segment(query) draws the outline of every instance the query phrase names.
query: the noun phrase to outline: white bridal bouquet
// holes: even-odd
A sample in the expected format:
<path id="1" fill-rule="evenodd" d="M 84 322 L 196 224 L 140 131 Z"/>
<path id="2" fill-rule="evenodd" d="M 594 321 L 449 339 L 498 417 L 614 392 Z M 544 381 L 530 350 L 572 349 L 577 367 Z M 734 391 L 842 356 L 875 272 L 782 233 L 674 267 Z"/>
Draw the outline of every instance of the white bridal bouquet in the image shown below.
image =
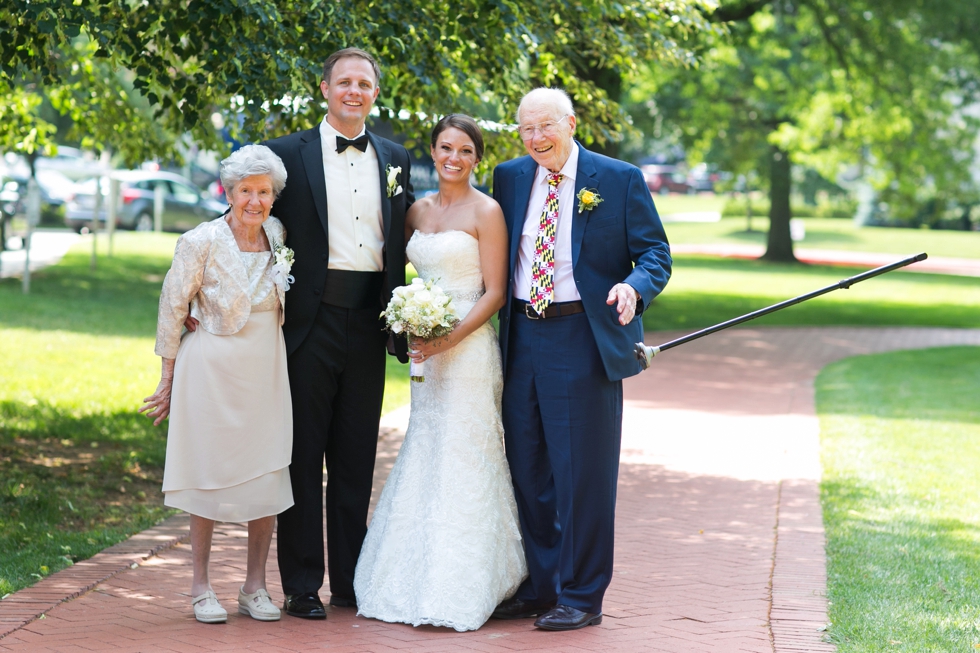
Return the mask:
<path id="1" fill-rule="evenodd" d="M 450 332 L 460 320 L 451 298 L 435 284 L 435 280 L 424 281 L 420 278 L 415 278 L 410 285 L 402 286 L 395 289 L 391 300 L 381 316 L 385 318 L 389 330 L 396 334 L 404 333 L 411 337 L 426 339 L 442 337 Z M 424 382 L 423 364 L 412 361 L 410 368 L 411 381 Z"/>

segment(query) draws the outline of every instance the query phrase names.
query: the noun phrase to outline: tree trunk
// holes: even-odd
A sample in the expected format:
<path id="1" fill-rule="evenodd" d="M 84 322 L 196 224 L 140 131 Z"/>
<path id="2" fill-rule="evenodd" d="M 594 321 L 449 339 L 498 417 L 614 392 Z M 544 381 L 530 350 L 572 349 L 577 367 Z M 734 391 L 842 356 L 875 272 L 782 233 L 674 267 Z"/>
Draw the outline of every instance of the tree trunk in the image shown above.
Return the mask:
<path id="1" fill-rule="evenodd" d="M 770 224 L 767 241 L 767 249 L 763 258 L 770 261 L 783 262 L 796 262 L 790 230 L 791 211 L 790 202 L 791 180 L 791 164 L 788 153 L 774 146 L 771 150 L 770 199 Z"/>
<path id="2" fill-rule="evenodd" d="M 971 231 L 972 229 L 971 212 L 974 205 L 972 204 L 967 204 L 963 209 L 961 216 L 961 226 L 962 230 L 967 231 Z"/>

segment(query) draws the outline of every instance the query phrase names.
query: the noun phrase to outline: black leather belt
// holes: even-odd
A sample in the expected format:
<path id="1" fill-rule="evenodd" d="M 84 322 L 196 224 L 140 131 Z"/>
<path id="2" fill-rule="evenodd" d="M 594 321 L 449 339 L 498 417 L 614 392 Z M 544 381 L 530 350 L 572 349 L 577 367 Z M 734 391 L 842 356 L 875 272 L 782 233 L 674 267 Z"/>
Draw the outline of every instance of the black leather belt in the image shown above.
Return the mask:
<path id="1" fill-rule="evenodd" d="M 325 283 L 320 302 L 344 308 L 357 309 L 369 308 L 380 305 L 382 288 L 384 284 L 385 272 L 371 272 L 328 269 Z"/>
<path id="2" fill-rule="evenodd" d="M 531 319 L 547 319 L 567 316 L 584 312 L 584 306 L 581 301 L 559 302 L 550 304 L 545 310 L 543 314 L 537 313 L 531 304 L 522 300 L 514 299 L 512 302 L 512 312 L 518 314 L 522 314 Z"/>

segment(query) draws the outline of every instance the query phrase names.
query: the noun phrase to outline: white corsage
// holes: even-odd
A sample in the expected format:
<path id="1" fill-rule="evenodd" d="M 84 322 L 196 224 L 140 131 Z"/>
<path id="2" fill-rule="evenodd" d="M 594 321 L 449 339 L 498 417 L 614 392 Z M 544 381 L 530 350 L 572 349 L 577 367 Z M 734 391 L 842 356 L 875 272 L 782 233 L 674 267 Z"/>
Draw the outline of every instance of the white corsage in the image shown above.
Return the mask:
<path id="1" fill-rule="evenodd" d="M 402 193 L 403 189 L 401 185 L 399 185 L 398 178 L 403 169 L 399 166 L 394 167 L 388 164 L 386 170 L 387 197 L 390 198 L 399 194 Z"/>
<path id="2" fill-rule="evenodd" d="M 294 278 L 290 273 L 294 258 L 294 251 L 280 243 L 275 243 L 274 248 L 274 264 L 272 268 L 272 274 L 274 282 L 285 292 L 289 290 L 291 284 L 295 282 Z"/>

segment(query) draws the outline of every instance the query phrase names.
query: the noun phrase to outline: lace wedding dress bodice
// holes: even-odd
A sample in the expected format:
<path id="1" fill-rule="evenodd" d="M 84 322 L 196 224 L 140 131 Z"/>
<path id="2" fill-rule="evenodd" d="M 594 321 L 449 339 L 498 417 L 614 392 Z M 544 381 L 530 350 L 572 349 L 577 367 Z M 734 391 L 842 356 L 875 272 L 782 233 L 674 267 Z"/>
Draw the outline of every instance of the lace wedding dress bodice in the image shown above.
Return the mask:
<path id="1" fill-rule="evenodd" d="M 425 382 L 412 384 L 411 415 L 405 441 L 382 492 L 359 557 L 354 582 L 359 614 L 391 622 L 445 626 L 461 631 L 479 629 L 499 602 L 513 595 L 527 573 L 510 475 L 503 448 L 500 409 L 502 382 L 500 354 L 494 330 L 487 322 L 451 349 L 425 360 Z M 484 292 L 477 239 L 465 232 L 449 231 L 430 234 L 415 232 L 407 247 L 407 256 L 423 279 L 432 279 L 452 297 L 461 317 L 466 316 Z"/>

